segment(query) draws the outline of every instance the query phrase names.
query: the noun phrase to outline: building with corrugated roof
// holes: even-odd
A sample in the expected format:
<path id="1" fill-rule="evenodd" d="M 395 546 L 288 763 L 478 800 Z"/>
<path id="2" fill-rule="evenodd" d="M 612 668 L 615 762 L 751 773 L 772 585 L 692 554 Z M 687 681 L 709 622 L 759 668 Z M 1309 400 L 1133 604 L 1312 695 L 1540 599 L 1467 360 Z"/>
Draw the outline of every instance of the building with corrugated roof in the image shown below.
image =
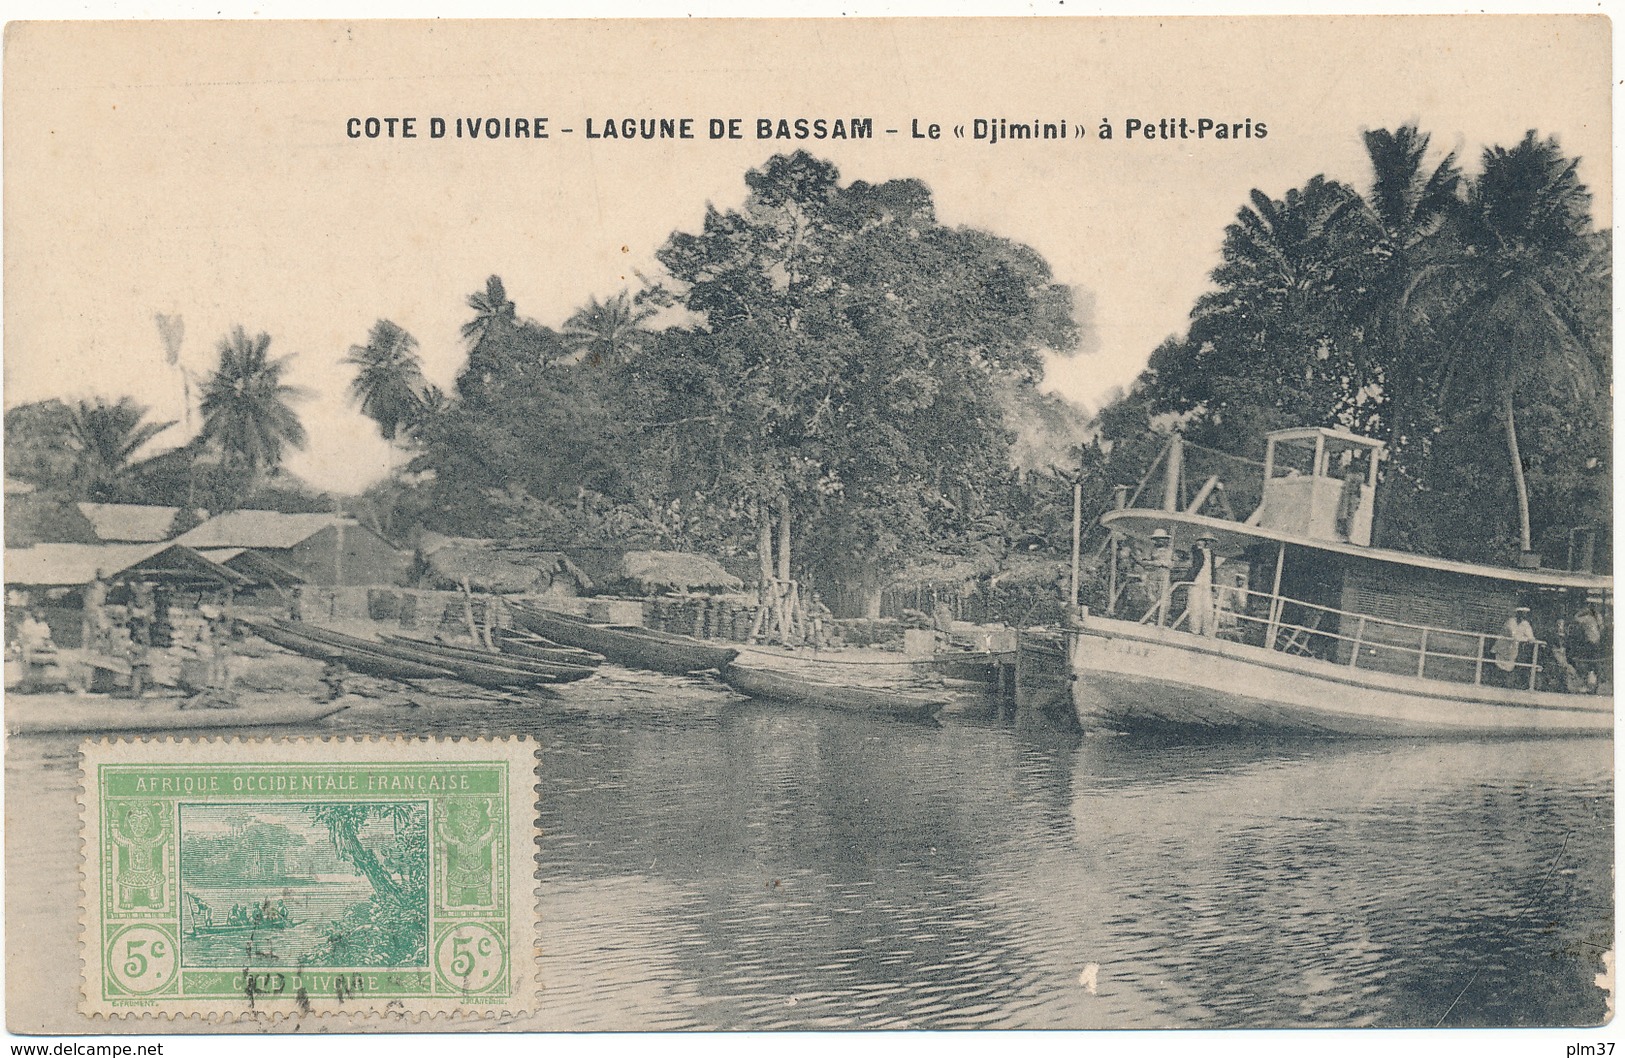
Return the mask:
<path id="1" fill-rule="evenodd" d="M 108 543 L 147 543 L 170 539 L 180 507 L 136 504 L 78 502 L 77 508 L 92 524 L 98 539 Z"/>
<path id="2" fill-rule="evenodd" d="M 288 513 L 260 510 L 240 510 L 221 513 L 177 538 L 177 542 L 201 550 L 251 548 L 310 584 L 330 587 L 402 584 L 410 571 L 411 557 L 353 518 L 334 513 Z"/>

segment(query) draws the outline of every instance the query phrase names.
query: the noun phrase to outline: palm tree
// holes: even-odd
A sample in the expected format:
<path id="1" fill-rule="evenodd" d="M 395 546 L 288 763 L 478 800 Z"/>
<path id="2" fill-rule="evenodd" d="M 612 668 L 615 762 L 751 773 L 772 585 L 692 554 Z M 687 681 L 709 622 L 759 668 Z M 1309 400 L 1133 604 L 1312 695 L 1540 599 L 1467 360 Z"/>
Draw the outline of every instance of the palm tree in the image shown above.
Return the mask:
<path id="1" fill-rule="evenodd" d="M 1432 434 L 1423 420 L 1438 410 L 1438 380 L 1431 366 L 1436 360 L 1432 326 L 1439 307 L 1425 297 L 1414 297 L 1414 284 L 1428 264 L 1453 237 L 1452 223 L 1460 218 L 1462 177 L 1453 151 L 1435 164 L 1428 165 L 1429 136 L 1410 123 L 1395 130 L 1367 130 L 1363 135 L 1373 179 L 1363 201 L 1369 241 L 1359 248 L 1361 277 L 1346 290 L 1348 317 L 1364 338 L 1356 346 L 1365 361 L 1380 363 L 1382 401 L 1376 412 L 1388 441 L 1392 467 L 1406 467 L 1425 460 Z M 1387 473 L 1388 487 L 1378 492 L 1373 538 L 1387 540 L 1394 514 L 1392 500 L 1405 471 Z"/>
<path id="2" fill-rule="evenodd" d="M 350 386 L 350 396 L 364 414 L 377 423 L 381 434 L 387 441 L 394 441 L 399 431 L 414 421 L 422 411 L 427 384 L 424 378 L 416 338 L 391 321 L 381 318 L 371 328 L 366 345 L 352 345 L 344 362 L 357 368 L 357 374 Z"/>
<path id="3" fill-rule="evenodd" d="M 1198 298 L 1184 353 L 1175 358 L 1152 357 L 1172 391 L 1185 391 L 1217 419 L 1248 418 L 1258 432 L 1275 427 L 1277 419 L 1338 422 L 1349 400 L 1334 379 L 1358 375 L 1348 363 L 1337 315 L 1351 266 L 1349 247 L 1363 244 L 1360 197 L 1348 186 L 1317 176 L 1275 201 L 1257 189 L 1226 230 L 1220 265 L 1210 274 L 1216 288 Z"/>
<path id="4" fill-rule="evenodd" d="M 1493 403 L 1504 431 L 1517 503 L 1520 545 L 1525 554 L 1532 550 L 1528 493 L 1514 412 L 1518 389 L 1537 379 L 1560 385 L 1582 400 L 1602 384 L 1590 345 L 1585 309 L 1574 292 L 1585 287 L 1572 279 L 1608 266 L 1591 235 L 1590 194 L 1577 178 L 1578 161 L 1564 158 L 1555 139 L 1540 140 L 1532 129 L 1515 148 L 1491 147 L 1484 152 L 1482 174 L 1469 186 L 1460 227 L 1460 246 L 1441 261 L 1422 270 L 1415 286 L 1445 287 L 1457 306 L 1442 332 L 1453 336 L 1443 350 L 1439 370 L 1444 392 Z"/>
<path id="5" fill-rule="evenodd" d="M 228 462 L 252 475 L 279 467 L 286 445 L 301 449 L 307 444 L 307 433 L 290 403 L 306 396 L 305 392 L 282 381 L 292 357 L 271 360 L 266 356 L 271 338 L 263 332 L 251 339 L 240 325 L 218 343 L 219 367 L 203 381 L 200 407 L 205 422 L 200 436 L 217 444 Z"/>
<path id="6" fill-rule="evenodd" d="M 589 364 L 615 364 L 623 362 L 636 349 L 644 332 L 640 324 L 656 314 L 651 307 L 636 304 L 627 290 L 623 290 L 603 303 L 595 296 L 566 320 L 563 327 L 564 338 L 573 349 L 584 354 Z"/>
<path id="7" fill-rule="evenodd" d="M 158 434 L 174 425 L 173 421 L 157 423 L 143 421 L 150 410 L 126 395 L 111 403 L 102 397 L 78 400 L 69 408 L 66 443 L 75 454 L 75 476 L 81 488 L 89 490 L 116 483 L 130 470 L 136 453 Z"/>
<path id="8" fill-rule="evenodd" d="M 475 317 L 461 328 L 462 337 L 470 343 L 471 351 L 478 350 L 488 338 L 497 337 L 512 327 L 515 322 L 515 304 L 507 297 L 502 279 L 494 274 L 487 279 L 485 289 L 468 296 L 467 303 L 476 313 Z"/>

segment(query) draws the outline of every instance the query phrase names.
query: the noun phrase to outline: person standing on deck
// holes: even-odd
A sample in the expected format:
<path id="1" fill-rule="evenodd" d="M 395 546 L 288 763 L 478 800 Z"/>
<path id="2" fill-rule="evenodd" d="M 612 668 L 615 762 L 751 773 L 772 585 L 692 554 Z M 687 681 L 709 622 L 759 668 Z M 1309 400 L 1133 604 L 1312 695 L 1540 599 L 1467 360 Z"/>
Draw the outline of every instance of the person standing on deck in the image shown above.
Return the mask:
<path id="1" fill-rule="evenodd" d="M 1154 608 L 1157 613 L 1157 622 L 1160 626 L 1166 617 L 1167 595 L 1170 586 L 1174 555 L 1170 534 L 1165 528 L 1158 528 L 1152 532 L 1150 540 L 1150 555 L 1144 563 L 1145 588 L 1149 601 L 1148 612 Z"/>
<path id="2" fill-rule="evenodd" d="M 1603 622 L 1596 605 L 1599 600 L 1596 596 L 1588 595 L 1574 619 L 1567 638 L 1567 647 L 1570 661 L 1579 677 L 1584 679 L 1586 693 L 1596 693 L 1599 682 L 1599 672 L 1604 640 Z"/>
<path id="3" fill-rule="evenodd" d="M 1217 538 L 1205 533 L 1198 538 L 1192 553 L 1192 564 L 1187 579 L 1190 583 L 1187 606 L 1188 630 L 1194 634 L 1212 636 L 1217 634 L 1214 593 L 1214 561 L 1212 550 Z"/>
<path id="4" fill-rule="evenodd" d="M 1519 666 L 1527 667 L 1531 659 L 1536 636 L 1529 620 L 1530 608 L 1519 604 L 1508 618 L 1494 646 L 1494 659 L 1501 687 L 1529 686 L 1526 672 L 1520 680 Z"/>

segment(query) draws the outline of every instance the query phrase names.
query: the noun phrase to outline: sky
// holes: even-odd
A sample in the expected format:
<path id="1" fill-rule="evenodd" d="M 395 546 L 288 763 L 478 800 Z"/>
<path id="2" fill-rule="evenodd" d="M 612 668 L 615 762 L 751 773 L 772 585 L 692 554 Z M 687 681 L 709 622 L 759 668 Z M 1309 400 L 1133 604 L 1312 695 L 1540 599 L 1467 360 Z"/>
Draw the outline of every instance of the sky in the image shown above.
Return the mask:
<path id="1" fill-rule="evenodd" d="M 1254 187 L 1276 197 L 1317 174 L 1366 186 L 1361 130 L 1416 122 L 1473 171 L 1486 144 L 1512 145 L 1531 127 L 1556 136 L 1595 193 L 1598 225 L 1610 224 L 1609 24 L 1599 18 L 1428 18 L 1029 20 L 750 22 L 11 24 L 5 62 L 5 406 L 53 397 L 132 394 L 161 419 L 184 419 L 180 375 L 165 365 L 154 313 L 184 318 L 183 363 L 199 375 L 213 367 L 216 343 L 235 325 L 271 334 L 273 355 L 294 354 L 289 380 L 310 394 L 299 406 L 312 440 L 288 467 L 318 486 L 353 491 L 388 472 L 390 450 L 346 399 L 345 352 L 385 317 L 417 336 L 430 379 L 448 387 L 462 360 L 466 297 L 498 273 L 521 314 L 556 327 L 591 296 L 606 297 L 659 271 L 653 254 L 673 230 L 697 230 L 707 205 L 740 205 L 746 170 L 798 146 L 836 163 L 845 179 L 920 178 L 932 189 L 942 222 L 975 226 L 1033 246 L 1087 307 L 1088 351 L 1050 364 L 1047 386 L 1090 409 L 1133 379 L 1160 340 L 1179 332 L 1216 263 L 1223 231 Z M 756 139 L 756 117 L 871 117 L 875 139 L 791 142 Z M 428 138 L 429 117 L 548 117 L 548 140 Z M 1268 135 L 1221 140 L 1125 138 L 1125 122 L 1180 118 L 1265 124 Z M 693 117 L 697 139 L 650 142 L 584 138 L 585 123 L 625 117 Z M 1067 123 L 1067 141 L 976 141 L 976 118 Z M 348 138 L 348 118 L 416 116 L 417 139 Z M 710 117 L 744 119 L 740 141 L 708 139 Z M 941 125 L 941 139 L 912 137 L 913 122 Z M 184 424 L 157 443 L 184 441 Z"/>

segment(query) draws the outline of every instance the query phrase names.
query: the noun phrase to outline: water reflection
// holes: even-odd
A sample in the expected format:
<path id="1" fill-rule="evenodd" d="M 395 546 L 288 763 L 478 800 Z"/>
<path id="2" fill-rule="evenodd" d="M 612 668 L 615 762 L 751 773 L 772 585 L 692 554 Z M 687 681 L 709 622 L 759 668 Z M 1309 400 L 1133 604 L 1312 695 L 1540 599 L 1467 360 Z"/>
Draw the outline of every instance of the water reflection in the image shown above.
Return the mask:
<path id="1" fill-rule="evenodd" d="M 1591 984 L 1613 932 L 1611 747 L 1605 742 L 1461 744 L 1289 742 L 1170 747 L 953 717 L 940 729 L 740 701 L 706 682 L 617 673 L 549 703 L 435 703 L 424 709 L 355 708 L 323 727 L 351 733 L 532 733 L 543 745 L 539 876 L 544 1002 L 522 1028 L 795 1028 L 1575 1024 L 1601 1021 L 1604 996 Z M 8 913 L 15 979 L 76 990 L 53 951 L 70 932 L 78 851 L 61 838 L 76 827 L 72 741 L 13 739 L 8 756 Z"/>

